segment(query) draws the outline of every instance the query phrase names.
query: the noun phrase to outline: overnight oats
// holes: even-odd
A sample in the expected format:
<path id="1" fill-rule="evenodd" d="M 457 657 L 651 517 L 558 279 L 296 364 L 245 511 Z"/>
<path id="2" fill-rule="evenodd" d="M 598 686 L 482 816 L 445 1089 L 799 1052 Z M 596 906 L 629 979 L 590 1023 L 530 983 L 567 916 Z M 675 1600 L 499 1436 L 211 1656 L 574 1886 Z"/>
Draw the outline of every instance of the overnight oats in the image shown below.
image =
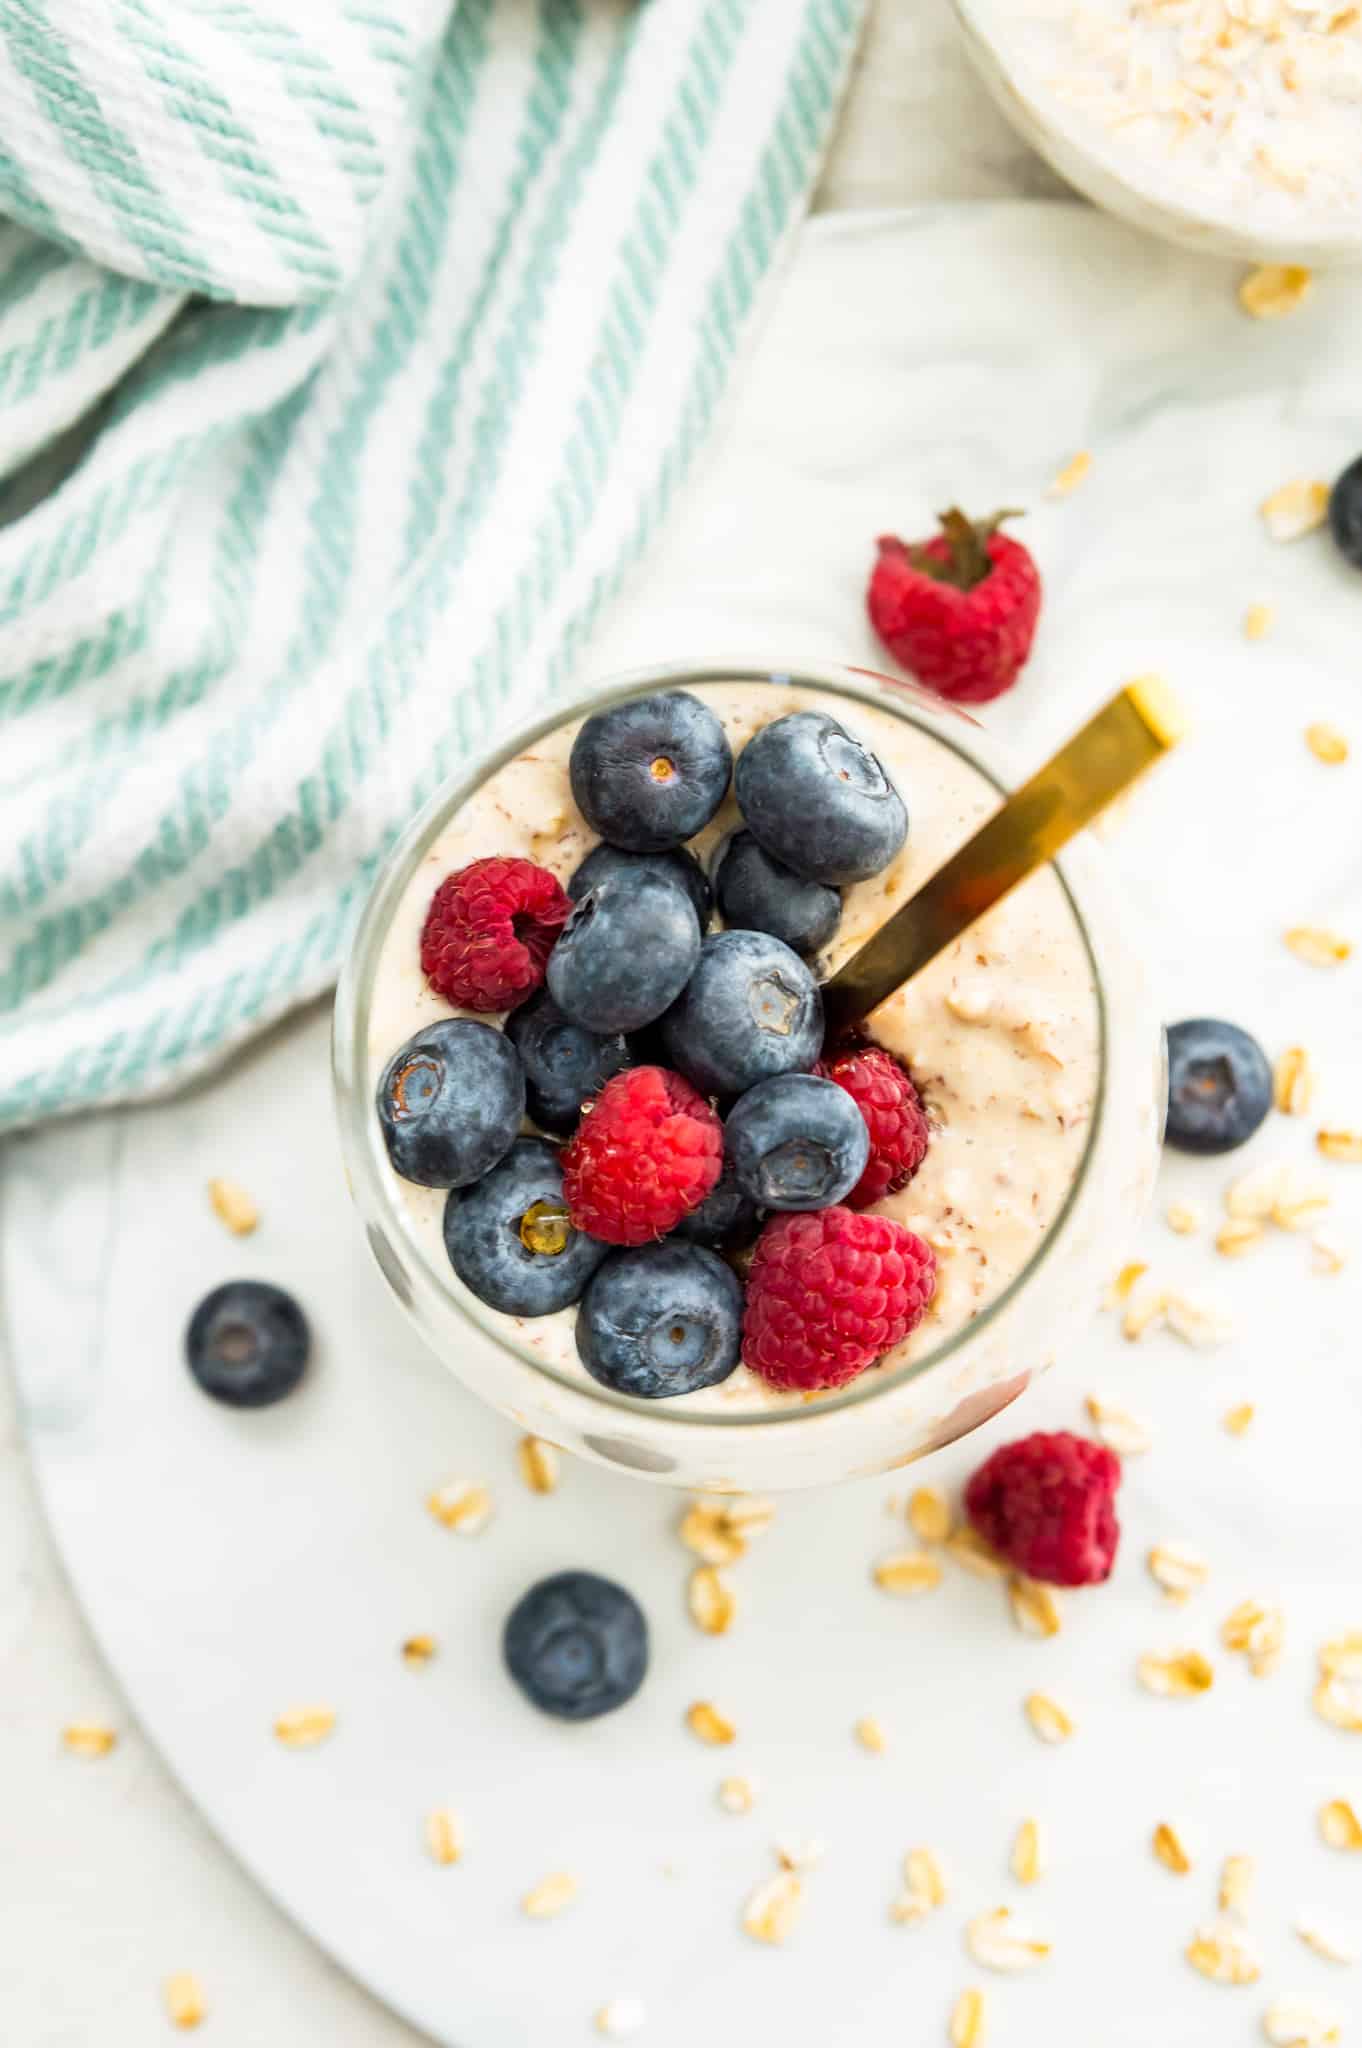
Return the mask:
<path id="1" fill-rule="evenodd" d="M 970 727 L 879 678 L 721 670 L 643 680 L 526 739 L 418 820 L 375 892 L 338 997 L 337 1072 L 352 1178 L 382 1270 L 451 1369 L 525 1427 L 567 1446 L 679 1484 L 791 1486 L 886 1468 L 946 1442 L 996 1412 L 1051 1361 L 1065 1323 L 1091 1309 L 1149 1188 L 1160 1129 L 1158 1030 L 1135 954 L 1116 937 L 1092 848 L 1077 848 L 1080 892 L 1052 866 L 1033 874 L 846 1037 L 825 1044 L 819 988 L 997 807 L 1000 791 Z"/>

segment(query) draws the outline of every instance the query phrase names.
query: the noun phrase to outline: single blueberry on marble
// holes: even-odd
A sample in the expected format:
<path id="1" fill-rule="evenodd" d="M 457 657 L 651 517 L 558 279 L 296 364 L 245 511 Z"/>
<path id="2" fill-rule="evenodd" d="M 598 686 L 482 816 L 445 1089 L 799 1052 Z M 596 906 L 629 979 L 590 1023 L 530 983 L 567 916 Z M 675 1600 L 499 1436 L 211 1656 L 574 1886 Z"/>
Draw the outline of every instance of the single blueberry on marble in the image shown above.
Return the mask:
<path id="1" fill-rule="evenodd" d="M 243 1279 L 219 1286 L 203 1299 L 193 1313 L 186 1334 L 186 1357 L 190 1373 L 204 1392 L 226 1405 L 246 1409 L 266 1407 L 283 1399 L 295 1389 L 304 1375 L 310 1351 L 310 1329 L 302 1308 L 288 1292 L 269 1283 Z"/>
<path id="2" fill-rule="evenodd" d="M 649 1652 L 648 1626 L 642 1610 L 631 1594 L 614 1582 L 590 1572 L 570 1569 L 545 1578 L 530 1588 L 511 1611 L 503 1630 L 503 1653 L 508 1672 L 532 1705 L 555 1718 L 581 1722 L 615 1710 L 636 1694 L 646 1674 Z"/>

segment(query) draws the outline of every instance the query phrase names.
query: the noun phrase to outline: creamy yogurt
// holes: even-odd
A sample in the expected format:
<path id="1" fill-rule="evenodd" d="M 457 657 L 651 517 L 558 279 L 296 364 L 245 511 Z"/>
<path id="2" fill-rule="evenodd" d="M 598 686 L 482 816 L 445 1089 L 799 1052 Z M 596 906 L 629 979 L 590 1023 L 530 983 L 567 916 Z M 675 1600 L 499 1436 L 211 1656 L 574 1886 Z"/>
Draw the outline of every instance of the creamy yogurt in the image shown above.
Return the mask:
<path id="1" fill-rule="evenodd" d="M 938 1254 L 937 1290 L 929 1314 L 908 1339 L 868 1371 L 861 1385 L 929 1354 L 1001 1294 L 1032 1260 L 1061 1211 L 1085 1151 L 1099 1077 L 1099 1008 L 1092 963 L 1067 895 L 1053 870 L 1033 875 L 872 1016 L 869 1031 L 910 1068 L 931 1116 L 934 1134 L 926 1159 L 907 1189 L 876 1206 L 928 1239 Z M 490 853 L 529 858 L 566 880 L 597 841 L 572 803 L 567 762 L 580 722 L 573 720 L 508 763 L 450 818 L 409 880 L 383 941 L 368 1017 L 368 1053 L 373 1087 L 396 1049 L 419 1028 L 456 1011 L 427 987 L 419 965 L 419 937 L 431 896 L 444 875 Z M 833 973 L 998 805 L 998 791 L 979 770 L 929 733 L 888 712 L 810 689 L 706 684 L 695 689 L 721 719 L 736 754 L 761 726 L 796 709 L 824 709 L 872 747 L 906 799 L 910 821 L 907 844 L 889 870 L 844 892 L 843 920 L 819 972 Z M 504 1328 L 508 1342 L 559 1372 L 592 1385 L 576 1355 L 574 1308 L 533 1320 L 482 1310 L 482 1320 Z M 733 1415 L 804 1405 L 820 1397 L 772 1389 L 741 1365 L 722 1384 L 661 1405 Z M 448 1269 L 440 1230 L 446 1194 L 402 1181 L 385 1168 L 404 1222 L 434 1265 Z M 739 818 L 731 796 L 693 847 L 703 860 Z M 451 1292 L 464 1292 L 449 1270 Z"/>

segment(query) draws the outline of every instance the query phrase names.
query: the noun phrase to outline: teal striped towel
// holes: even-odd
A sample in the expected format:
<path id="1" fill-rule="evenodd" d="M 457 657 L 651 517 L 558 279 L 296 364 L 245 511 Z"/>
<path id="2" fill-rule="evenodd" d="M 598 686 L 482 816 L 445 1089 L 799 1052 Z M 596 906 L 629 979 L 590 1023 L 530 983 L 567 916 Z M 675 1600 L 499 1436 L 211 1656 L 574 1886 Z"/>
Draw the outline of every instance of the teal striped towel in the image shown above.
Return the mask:
<path id="1" fill-rule="evenodd" d="M 393 0 L 0 0 L 0 758 L 0 1128 L 164 1091 L 217 1062 L 251 1033 L 329 985 L 375 868 L 413 811 L 504 718 L 561 686 L 600 609 L 655 532 L 709 427 L 766 273 L 808 197 L 865 0 L 462 0 L 456 8 Z"/>

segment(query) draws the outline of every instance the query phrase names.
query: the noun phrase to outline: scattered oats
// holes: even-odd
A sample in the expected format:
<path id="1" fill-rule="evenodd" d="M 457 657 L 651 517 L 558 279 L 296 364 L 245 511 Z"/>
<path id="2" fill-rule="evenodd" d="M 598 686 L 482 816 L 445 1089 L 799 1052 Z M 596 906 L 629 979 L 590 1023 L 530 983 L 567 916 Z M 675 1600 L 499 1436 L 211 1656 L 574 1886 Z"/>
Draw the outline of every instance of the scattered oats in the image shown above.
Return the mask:
<path id="1" fill-rule="evenodd" d="M 1316 722 L 1307 727 L 1305 733 L 1307 745 L 1314 756 L 1322 763 L 1328 765 L 1339 765 L 1347 761 L 1349 754 L 1349 743 L 1345 735 L 1336 728 L 1324 722 Z"/>
<path id="2" fill-rule="evenodd" d="M 189 2031 L 201 2024 L 206 2014 L 206 2005 L 199 1979 L 191 1972 L 176 1972 L 166 1979 L 163 1989 L 164 2001 L 168 2017 L 175 2027 Z"/>
<path id="3" fill-rule="evenodd" d="M 733 1621 L 736 1609 L 735 1597 L 713 1565 L 699 1565 L 691 1573 L 688 1590 L 688 1609 L 697 1626 L 710 1635 L 721 1635 L 727 1632 Z"/>
<path id="4" fill-rule="evenodd" d="M 1155 1857 L 1165 1868 L 1177 1875 L 1187 1875 L 1192 1867 L 1192 1859 L 1181 1836 L 1171 1824 L 1162 1823 L 1155 1827 L 1152 1838 L 1152 1846 Z"/>
<path id="5" fill-rule="evenodd" d="M 1182 1651 L 1166 1657 L 1146 1655 L 1139 1659 L 1137 1670 L 1141 1684 L 1150 1692 L 1164 1698 L 1191 1698 L 1205 1693 L 1212 1687 L 1214 1680 L 1213 1668 L 1205 1657 L 1197 1651 Z"/>
<path id="6" fill-rule="evenodd" d="M 1242 1911 L 1246 1905 L 1252 1890 L 1254 1875 L 1253 1858 L 1242 1854 L 1231 1854 L 1223 1863 L 1219 1887 L 1218 1902 L 1220 1909 L 1225 1912 Z"/>
<path id="7" fill-rule="evenodd" d="M 1217 1348 L 1227 1342 L 1232 1334 L 1232 1323 L 1223 1310 L 1208 1301 L 1180 1294 L 1170 1294 L 1165 1298 L 1164 1309 L 1167 1326 L 1181 1339 L 1191 1347 L 1202 1350 Z"/>
<path id="8" fill-rule="evenodd" d="M 940 1908 L 947 1901 L 948 1891 L 944 1876 L 935 1855 L 929 1848 L 920 1846 L 909 1851 L 905 1857 L 903 1867 L 906 1889 L 911 1895 L 925 1900 L 930 1909 Z"/>
<path id="9" fill-rule="evenodd" d="M 871 1754 L 880 1755 L 885 1753 L 887 1746 L 886 1736 L 882 1723 L 874 1716 L 863 1716 L 854 1723 L 854 1734 L 861 1747 Z"/>
<path id="10" fill-rule="evenodd" d="M 1322 1645 L 1317 1658 L 1322 1676 L 1333 1678 L 1362 1679 L 1362 1631 L 1351 1631 Z"/>
<path id="11" fill-rule="evenodd" d="M 783 1870 L 756 1887 L 748 1899 L 742 1918 L 742 1928 L 752 1939 L 771 1945 L 782 1945 L 792 1932 L 802 1903 L 803 1887 L 799 1872 L 792 1870 Z"/>
<path id="12" fill-rule="evenodd" d="M 1249 1985 L 1257 1981 L 1261 1974 L 1261 1965 L 1245 1930 L 1235 1921 L 1223 1918 L 1198 1931 L 1185 1951 L 1187 1961 L 1203 1976 L 1216 1983 L 1235 1986 Z"/>
<path id="13" fill-rule="evenodd" d="M 1307 1114 L 1314 1092 L 1316 1074 L 1305 1047 L 1295 1046 L 1286 1049 L 1275 1063 L 1273 1074 L 1274 1104 L 1281 1113 L 1292 1115 Z"/>
<path id="14" fill-rule="evenodd" d="M 826 1853 L 826 1845 L 819 1837 L 800 1839 L 783 1837 L 774 1844 L 774 1852 L 778 1863 L 784 1871 L 809 1871 L 817 1867 Z"/>
<path id="15" fill-rule="evenodd" d="M 1330 2048 L 1342 2038 L 1342 2023 L 1335 2013 L 1292 1999 L 1275 2002 L 1263 2016 L 1263 2033 L 1274 2048 Z"/>
<path id="16" fill-rule="evenodd" d="M 1033 1967 L 1046 1959 L 1051 1952 L 1051 1945 L 1024 1934 L 1015 1924 L 1009 1908 L 1001 1907 L 976 1917 L 968 1923 L 965 1932 L 966 1944 L 972 1957 L 985 1968 L 1004 1973 L 1016 1973 Z"/>
<path id="17" fill-rule="evenodd" d="M 1345 1732 L 1362 1734 L 1362 1677 L 1355 1673 L 1338 1672 L 1325 1674 L 1316 1686 L 1313 1696 L 1314 1709 L 1323 1720 Z"/>
<path id="18" fill-rule="evenodd" d="M 1107 1307 L 1114 1307 L 1126 1301 L 1137 1283 L 1148 1271 L 1147 1263 L 1140 1261 L 1132 1261 L 1120 1268 L 1108 1292 Z"/>
<path id="19" fill-rule="evenodd" d="M 1296 265 L 1264 264 L 1249 271 L 1240 282 L 1238 297 L 1242 309 L 1255 319 L 1264 320 L 1279 318 L 1296 310 L 1307 300 L 1312 287 L 1312 274 L 1307 267 Z"/>
<path id="20" fill-rule="evenodd" d="M 972 1575 L 985 1579 L 1002 1579 L 1006 1574 L 1008 1569 L 1005 1563 L 978 1532 L 966 1525 L 954 1530 L 945 1543 L 944 1550 L 951 1560 Z"/>
<path id="21" fill-rule="evenodd" d="M 560 1475 L 560 1462 L 557 1447 L 545 1440 L 532 1435 L 522 1437 L 517 1448 L 517 1458 L 520 1475 L 527 1489 L 533 1493 L 543 1495 L 553 1493 L 558 1487 Z"/>
<path id="22" fill-rule="evenodd" d="M 1018 1883 L 1029 1885 L 1037 1882 L 1044 1872 L 1045 1862 L 1042 1837 L 1038 1822 L 1030 1818 L 1021 1822 L 1014 1839 L 1009 1866 Z"/>
<path id="23" fill-rule="evenodd" d="M 425 1821 L 425 1841 L 430 1856 L 437 1864 L 452 1865 L 461 1859 L 464 1847 L 462 1823 L 456 1813 L 447 1807 L 433 1808 Z"/>
<path id="24" fill-rule="evenodd" d="M 1347 1254 L 1338 1244 L 1331 1240 L 1316 1236 L 1311 1241 L 1311 1265 L 1314 1272 L 1321 1275 L 1335 1275 L 1343 1269 L 1347 1262 Z"/>
<path id="25" fill-rule="evenodd" d="M 1209 1562 L 1191 1546 L 1177 1542 L 1166 1542 L 1152 1547 L 1147 1556 L 1147 1569 L 1170 1600 L 1180 1604 L 1207 1582 L 1210 1574 Z"/>
<path id="26" fill-rule="evenodd" d="M 1262 1221 L 1271 1217 L 1284 1176 L 1284 1168 L 1279 1164 L 1256 1168 L 1240 1176 L 1230 1184 L 1225 1193 L 1225 1208 L 1230 1217 L 1236 1219 Z"/>
<path id="27" fill-rule="evenodd" d="M 1311 1912 L 1301 1914 L 1296 1920 L 1295 1931 L 1299 1939 L 1318 1956 L 1341 1966 L 1353 1966 L 1362 1958 L 1362 1949 L 1354 1938 L 1328 1919 Z"/>
<path id="28" fill-rule="evenodd" d="M 1326 522 L 1330 492 L 1328 484 L 1317 480 L 1295 479 L 1270 494 L 1259 506 L 1259 512 L 1270 538 L 1278 542 L 1294 541 L 1318 529 Z"/>
<path id="29" fill-rule="evenodd" d="M 1123 1457 L 1137 1456 L 1149 1451 L 1152 1441 L 1148 1428 L 1128 1412 L 1091 1395 L 1086 1398 L 1085 1407 L 1098 1439 L 1108 1448 Z"/>
<path id="30" fill-rule="evenodd" d="M 1092 464 L 1091 453 L 1085 449 L 1076 454 L 1053 478 L 1046 491 L 1046 496 L 1052 499 L 1059 499 L 1069 496 L 1088 478 Z"/>
<path id="31" fill-rule="evenodd" d="M 1362 1163 L 1362 1131 L 1320 1129 L 1317 1133 L 1316 1142 L 1319 1152 L 1327 1158 L 1344 1163 Z"/>
<path id="32" fill-rule="evenodd" d="M 1248 605 L 1244 616 L 1243 629 L 1246 639 L 1255 642 L 1260 641 L 1270 634 L 1276 622 L 1276 607 L 1269 603 L 1260 602 Z"/>
<path id="33" fill-rule="evenodd" d="M 874 1580 L 881 1590 L 897 1595 L 911 1595 L 935 1588 L 941 1583 L 942 1574 L 940 1565 L 935 1558 L 924 1552 L 899 1553 L 884 1559 L 874 1568 Z"/>
<path id="34" fill-rule="evenodd" d="M 1272 1214 L 1272 1220 L 1281 1229 L 1294 1233 L 1310 1230 L 1330 1207 L 1331 1196 L 1327 1189 L 1288 1168 L 1282 1176 Z"/>
<path id="35" fill-rule="evenodd" d="M 438 1647 L 436 1640 L 433 1636 L 424 1634 L 410 1637 L 402 1643 L 400 1653 L 404 1662 L 411 1666 L 420 1666 L 429 1662 L 437 1655 Z"/>
<path id="36" fill-rule="evenodd" d="M 1227 1257 L 1241 1257 L 1262 1244 L 1265 1235 L 1262 1223 L 1252 1219 L 1241 1217 L 1230 1217 L 1217 1231 L 1215 1238 L 1215 1247 L 1220 1254 Z"/>
<path id="37" fill-rule="evenodd" d="M 951 1509 L 944 1495 L 933 1487 L 918 1487 L 908 1503 L 907 1518 L 910 1526 L 921 1543 L 933 1545 L 945 1544 L 951 1533 L 952 1523 Z"/>
<path id="38" fill-rule="evenodd" d="M 116 1731 L 107 1725 L 93 1722 L 78 1722 L 67 1725 L 62 1731 L 62 1744 L 70 1754 L 89 1759 L 103 1758 L 114 1748 L 117 1740 Z"/>
<path id="39" fill-rule="evenodd" d="M 679 1532 L 683 1544 L 706 1563 L 718 1566 L 732 1564 L 745 1555 L 749 1538 L 762 1532 L 773 1519 L 775 1510 L 771 1502 L 753 1497 L 699 1497 L 682 1517 Z"/>
<path id="40" fill-rule="evenodd" d="M 528 1917 L 537 1919 L 554 1917 L 576 1900 L 579 1889 L 579 1882 L 571 1873 L 557 1872 L 547 1876 L 522 1897 L 521 1904 L 522 1912 Z"/>
<path id="41" fill-rule="evenodd" d="M 731 1743 L 736 1737 L 736 1728 L 711 1703 L 702 1701 L 691 1704 L 686 1714 L 686 1722 L 692 1733 L 700 1740 L 712 1746 L 724 1746 Z"/>
<path id="42" fill-rule="evenodd" d="M 493 1512 L 492 1498 L 486 1486 L 463 1480 L 452 1480 L 432 1492 L 427 1499 L 428 1510 L 443 1526 L 463 1535 L 476 1535 L 485 1528 Z"/>
<path id="43" fill-rule="evenodd" d="M 722 1780 L 718 1788 L 718 1802 L 725 1812 L 736 1815 L 744 1815 L 751 1812 L 756 1799 L 756 1787 L 751 1779 L 740 1776 L 732 1776 Z"/>
<path id="44" fill-rule="evenodd" d="M 1121 1324 L 1122 1335 L 1128 1341 L 1137 1342 L 1165 1319 L 1169 1297 L 1164 1291 L 1151 1289 L 1129 1298 Z"/>
<path id="45" fill-rule="evenodd" d="M 1328 1846 L 1342 1852 L 1362 1852 L 1362 1824 L 1351 1804 L 1344 1799 L 1336 1799 L 1323 1806 L 1319 1813 L 1319 1826 L 1322 1837 Z"/>
<path id="46" fill-rule="evenodd" d="M 1285 1630 L 1284 1615 L 1278 1606 L 1249 1599 L 1242 1602 L 1232 1611 L 1222 1626 L 1221 1639 L 1226 1648 L 1247 1657 L 1252 1674 L 1256 1677 L 1268 1677 L 1278 1666 L 1282 1654 Z"/>
<path id="47" fill-rule="evenodd" d="M 285 1747 L 298 1749 L 315 1746 L 326 1740 L 334 1730 L 336 1719 L 335 1710 L 320 1706 L 303 1706 L 286 1711 L 273 1723 L 275 1736 Z"/>
<path id="48" fill-rule="evenodd" d="M 1284 941 L 1290 951 L 1304 963 L 1316 967 L 1332 967 L 1346 962 L 1352 954 L 1351 942 L 1325 928 L 1307 927 L 1292 927 L 1284 934 Z"/>
<path id="49" fill-rule="evenodd" d="M 246 1237 L 256 1229 L 259 1221 L 258 1207 L 248 1192 L 238 1184 L 226 1179 L 211 1179 L 208 1184 L 209 1199 L 214 1212 L 231 1234 Z"/>
<path id="50" fill-rule="evenodd" d="M 1025 1697 L 1024 1710 L 1034 1731 L 1041 1740 L 1051 1744 L 1058 1744 L 1070 1738 L 1075 1733 L 1075 1724 L 1066 1711 L 1047 1695 L 1034 1692 Z"/>
<path id="51" fill-rule="evenodd" d="M 1014 1621 L 1022 1633 L 1041 1638 L 1049 1638 L 1058 1634 L 1062 1626 L 1062 1616 L 1058 1598 L 1049 1586 L 1018 1573 L 1011 1576 L 1008 1583 L 1009 1600 Z"/>
<path id="52" fill-rule="evenodd" d="M 593 2019 L 598 2034 L 613 2039 L 626 2039 L 639 2032 L 645 2024 L 646 2012 L 642 2002 L 634 1997 L 616 1998 L 599 2009 Z"/>
<path id="53" fill-rule="evenodd" d="M 1256 1411 L 1253 1403 L 1246 1402 L 1238 1404 L 1227 1411 L 1223 1419 L 1223 1426 L 1228 1433 L 1235 1437 L 1242 1437 L 1248 1432 L 1254 1420 Z"/>
<path id="54" fill-rule="evenodd" d="M 1204 1215 L 1199 1206 L 1179 1201 L 1169 1203 L 1165 1213 L 1168 1227 L 1178 1235 L 1193 1235 L 1200 1231 L 1204 1222 Z"/>
<path id="55" fill-rule="evenodd" d="M 949 2024 L 949 2048 L 983 2048 L 986 2036 L 985 2001 L 983 1992 L 977 1988 L 968 1988 L 961 1994 L 954 2007 Z"/>

